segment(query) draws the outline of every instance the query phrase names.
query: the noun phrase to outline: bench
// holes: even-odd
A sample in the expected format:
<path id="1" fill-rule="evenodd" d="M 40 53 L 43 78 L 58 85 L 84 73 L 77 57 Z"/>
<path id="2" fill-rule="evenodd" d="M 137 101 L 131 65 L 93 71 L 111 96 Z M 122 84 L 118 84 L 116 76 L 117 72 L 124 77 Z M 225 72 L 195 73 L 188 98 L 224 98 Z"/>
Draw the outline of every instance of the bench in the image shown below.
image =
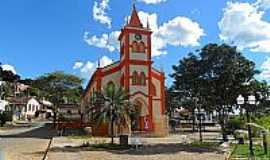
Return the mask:
<path id="1" fill-rule="evenodd" d="M 131 138 L 130 139 L 130 144 L 131 146 L 135 146 L 136 151 L 138 148 L 143 146 L 143 142 L 142 142 L 141 138 L 137 137 L 133 137 Z"/>

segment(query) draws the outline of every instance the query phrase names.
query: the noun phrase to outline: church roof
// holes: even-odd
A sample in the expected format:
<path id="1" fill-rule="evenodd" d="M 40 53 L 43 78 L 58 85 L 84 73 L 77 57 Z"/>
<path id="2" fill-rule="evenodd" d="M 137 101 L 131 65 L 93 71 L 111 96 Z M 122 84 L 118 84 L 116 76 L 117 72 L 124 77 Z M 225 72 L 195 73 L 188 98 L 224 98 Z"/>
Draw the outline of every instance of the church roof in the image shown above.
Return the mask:
<path id="1" fill-rule="evenodd" d="M 143 26 L 138 15 L 135 5 L 133 5 L 133 10 L 131 16 L 131 17 L 127 26 L 134 27 L 144 28 L 143 27 Z"/>

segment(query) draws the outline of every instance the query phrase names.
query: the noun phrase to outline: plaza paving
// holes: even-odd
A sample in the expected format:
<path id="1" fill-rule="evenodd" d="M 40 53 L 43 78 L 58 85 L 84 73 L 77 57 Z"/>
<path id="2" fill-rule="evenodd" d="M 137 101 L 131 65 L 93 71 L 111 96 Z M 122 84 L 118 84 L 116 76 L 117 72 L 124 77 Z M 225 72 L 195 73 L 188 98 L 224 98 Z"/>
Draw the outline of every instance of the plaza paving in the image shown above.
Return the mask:
<path id="1" fill-rule="evenodd" d="M 76 159 L 85 160 L 156 160 L 198 160 L 202 159 L 213 160 L 224 160 L 225 156 L 217 149 L 206 149 L 184 145 L 183 143 L 192 139 L 196 139 L 199 134 L 186 134 L 185 136 L 178 134 L 171 135 L 165 138 L 143 138 L 144 147 L 136 150 L 132 149 L 121 151 L 106 151 L 102 150 L 90 151 L 78 149 L 64 149 L 66 148 L 80 145 L 85 142 L 94 143 L 100 143 L 109 142 L 110 138 L 96 138 L 76 139 L 68 137 L 56 137 L 56 134 L 54 130 L 50 129 L 50 124 L 42 124 L 38 127 L 36 126 L 31 128 L 14 131 L 12 135 L 3 132 L 0 133 L 0 151 L 2 150 L 5 154 L 5 160 L 41 160 L 44 154 L 50 139 L 50 137 L 55 137 L 52 142 L 51 148 L 47 156 L 47 160 L 78 160 Z M 214 137 L 218 136 L 218 133 L 205 133 L 203 137 Z"/>
<path id="2" fill-rule="evenodd" d="M 202 159 L 207 160 L 224 160 L 225 156 L 221 153 L 214 151 L 205 150 L 197 148 L 192 148 L 175 144 L 169 144 L 167 145 L 158 145 L 137 150 L 119 151 L 71 151 L 49 152 L 48 157 L 49 160 L 63 160 L 61 159 L 70 160 L 74 160 L 78 159 L 83 160 L 198 160 Z"/>
<path id="3" fill-rule="evenodd" d="M 63 158 L 66 160 L 73 160 L 77 159 L 88 160 L 164 160 L 197 160 L 201 159 L 214 160 L 224 160 L 226 155 L 218 149 L 208 149 L 188 146 L 183 144 L 191 139 L 195 139 L 199 135 L 195 134 L 178 135 L 174 134 L 164 138 L 142 138 L 143 147 L 138 149 L 132 149 L 121 151 L 108 151 L 100 150 L 96 151 L 92 150 L 91 151 L 77 148 L 81 145 L 86 142 L 90 143 L 109 143 L 111 138 L 98 138 L 80 139 L 76 139 L 64 137 L 60 137 L 54 138 L 53 143 L 52 141 L 51 149 L 48 154 L 48 160 L 62 160 Z M 207 133 L 204 137 L 215 137 L 219 135 L 218 133 Z M 118 143 L 117 139 L 115 143 Z"/>

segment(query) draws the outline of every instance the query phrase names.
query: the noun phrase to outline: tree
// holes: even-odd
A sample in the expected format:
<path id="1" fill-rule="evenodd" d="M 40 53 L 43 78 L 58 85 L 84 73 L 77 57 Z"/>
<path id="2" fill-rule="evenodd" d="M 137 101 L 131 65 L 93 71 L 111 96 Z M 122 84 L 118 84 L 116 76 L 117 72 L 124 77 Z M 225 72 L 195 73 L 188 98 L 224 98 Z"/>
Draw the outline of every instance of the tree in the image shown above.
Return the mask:
<path id="1" fill-rule="evenodd" d="M 4 70 L 1 65 L 1 61 L 0 64 L 0 81 L 2 81 L 13 82 L 11 83 L 16 82 L 19 80 L 20 80 L 20 76 L 16 74 L 15 75 L 12 71 L 6 70 Z"/>
<path id="2" fill-rule="evenodd" d="M 178 95 L 180 94 L 176 92 L 173 92 L 175 91 L 171 88 L 167 89 L 166 90 L 166 110 L 169 117 L 169 118 L 173 118 L 173 113 L 175 110 L 176 109 L 180 107 L 178 99 L 179 97 Z"/>
<path id="3" fill-rule="evenodd" d="M 254 79 L 254 80 L 251 81 L 242 88 L 241 93 L 245 97 L 249 96 L 250 94 L 255 95 L 256 99 L 258 103 L 257 103 L 256 107 L 253 108 L 252 112 L 255 117 L 258 117 L 263 116 L 267 114 L 269 114 L 270 108 L 270 103 L 269 99 L 270 87 L 267 83 L 266 81 L 259 81 Z"/>
<path id="4" fill-rule="evenodd" d="M 57 112 L 59 105 L 65 103 L 66 99 L 69 103 L 77 103 L 80 101 L 80 97 L 82 90 L 82 79 L 74 75 L 65 73 L 60 71 L 58 71 L 56 72 L 49 73 L 39 77 L 35 80 L 32 83 L 32 88 L 36 89 L 37 93 L 38 96 L 42 98 L 43 97 L 47 99 L 53 103 L 54 105 L 53 109 L 54 115 L 54 126 L 56 121 Z"/>
<path id="5" fill-rule="evenodd" d="M 221 126 L 223 135 L 224 142 L 227 139 L 225 126 L 228 118 L 228 113 L 233 111 L 233 109 L 236 105 L 236 99 L 239 94 L 243 93 L 247 86 L 243 85 L 254 79 L 254 75 L 259 73 L 255 68 L 255 63 L 245 58 L 242 53 L 238 52 L 236 47 L 233 47 L 226 44 L 208 44 L 198 51 L 198 56 L 193 55 L 195 54 L 190 54 L 182 60 L 180 60 L 178 66 L 173 66 L 174 72 L 172 75 L 174 82 L 172 87 L 177 90 L 185 91 L 183 92 L 183 96 L 190 100 L 194 96 L 197 100 L 199 106 L 207 111 L 216 110 L 219 114 L 219 122 Z"/>
<path id="6" fill-rule="evenodd" d="M 7 99 L 5 98 L 13 95 L 13 86 L 8 82 L 4 82 L 6 83 L 2 83 L 2 85 L 0 87 L 1 92 L 0 95 L 0 99 Z"/>
<path id="7" fill-rule="evenodd" d="M 0 125 L 2 128 L 7 121 L 8 121 L 8 117 L 7 112 L 3 111 L 0 111 Z"/>
<path id="8" fill-rule="evenodd" d="M 128 125 L 130 121 L 130 117 L 135 110 L 135 106 L 129 102 L 129 98 L 127 92 L 122 89 L 121 87 L 117 88 L 113 85 L 108 84 L 104 89 L 103 93 L 95 93 L 99 96 L 96 96 L 95 101 L 97 101 L 90 105 L 92 105 L 91 109 L 93 113 L 92 115 L 94 120 L 96 121 L 97 127 L 101 125 L 103 123 L 109 123 L 110 125 L 110 130 L 111 142 L 113 145 L 114 141 L 114 125 L 121 126 L 128 126 Z"/>
<path id="9" fill-rule="evenodd" d="M 188 56 L 179 61 L 179 64 L 172 67 L 174 71 L 174 73 L 170 75 L 174 80 L 173 82 L 172 89 L 175 92 L 180 92 L 177 95 L 179 102 L 180 105 L 185 108 L 189 110 L 192 114 L 192 120 L 193 132 L 195 129 L 195 114 L 194 110 L 198 107 L 196 102 L 200 97 L 201 92 L 203 88 L 201 88 L 202 80 L 201 75 L 201 65 L 199 57 L 193 54 L 194 53 L 189 53 Z"/>
<path id="10" fill-rule="evenodd" d="M 19 80 L 20 83 L 31 86 L 33 82 L 33 80 L 29 78 L 27 78 L 25 79 Z"/>
<path id="11" fill-rule="evenodd" d="M 223 140 L 226 141 L 227 139 L 225 126 L 228 119 L 227 117 L 228 113 L 232 111 L 233 106 L 235 106 L 237 97 L 241 92 L 242 88 L 246 88 L 243 85 L 253 79 L 255 74 L 259 73 L 255 68 L 255 63 L 245 58 L 242 53 L 238 52 L 236 47 L 232 47 L 228 45 L 224 44 L 219 45 L 215 44 L 209 44 L 201 49 L 200 53 L 201 61 L 203 69 L 203 79 L 209 84 L 203 88 L 207 88 L 211 96 L 211 102 L 215 109 L 219 114 L 219 122 L 221 126 L 223 135 Z"/>

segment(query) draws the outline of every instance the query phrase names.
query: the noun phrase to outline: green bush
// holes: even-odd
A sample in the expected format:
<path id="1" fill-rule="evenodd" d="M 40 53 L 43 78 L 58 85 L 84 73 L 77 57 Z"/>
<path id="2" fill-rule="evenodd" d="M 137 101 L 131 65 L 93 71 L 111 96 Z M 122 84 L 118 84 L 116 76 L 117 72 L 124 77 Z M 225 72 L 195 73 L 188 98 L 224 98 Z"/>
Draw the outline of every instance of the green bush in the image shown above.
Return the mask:
<path id="1" fill-rule="evenodd" d="M 226 130 L 227 134 L 232 134 L 236 131 L 234 130 L 244 129 L 245 127 L 245 121 L 241 118 L 243 117 L 237 116 L 234 117 L 229 119 L 228 124 L 227 122 Z"/>
<path id="2" fill-rule="evenodd" d="M 248 133 L 246 132 L 247 133 L 243 132 L 246 130 L 235 130 L 234 135 L 235 139 L 243 138 L 244 139 L 248 139 Z"/>
<path id="3" fill-rule="evenodd" d="M 35 114 L 35 118 L 38 118 L 39 117 L 40 111 L 36 111 Z"/>
<path id="4" fill-rule="evenodd" d="M 258 124 L 269 130 L 270 130 L 270 115 L 266 115 L 268 116 L 263 116 L 259 118 L 258 118 L 255 120 L 257 124 Z"/>
<path id="5" fill-rule="evenodd" d="M 12 121 L 12 113 L 5 111 L 4 112 L 0 112 L 0 124 L 2 128 L 7 121 Z"/>

